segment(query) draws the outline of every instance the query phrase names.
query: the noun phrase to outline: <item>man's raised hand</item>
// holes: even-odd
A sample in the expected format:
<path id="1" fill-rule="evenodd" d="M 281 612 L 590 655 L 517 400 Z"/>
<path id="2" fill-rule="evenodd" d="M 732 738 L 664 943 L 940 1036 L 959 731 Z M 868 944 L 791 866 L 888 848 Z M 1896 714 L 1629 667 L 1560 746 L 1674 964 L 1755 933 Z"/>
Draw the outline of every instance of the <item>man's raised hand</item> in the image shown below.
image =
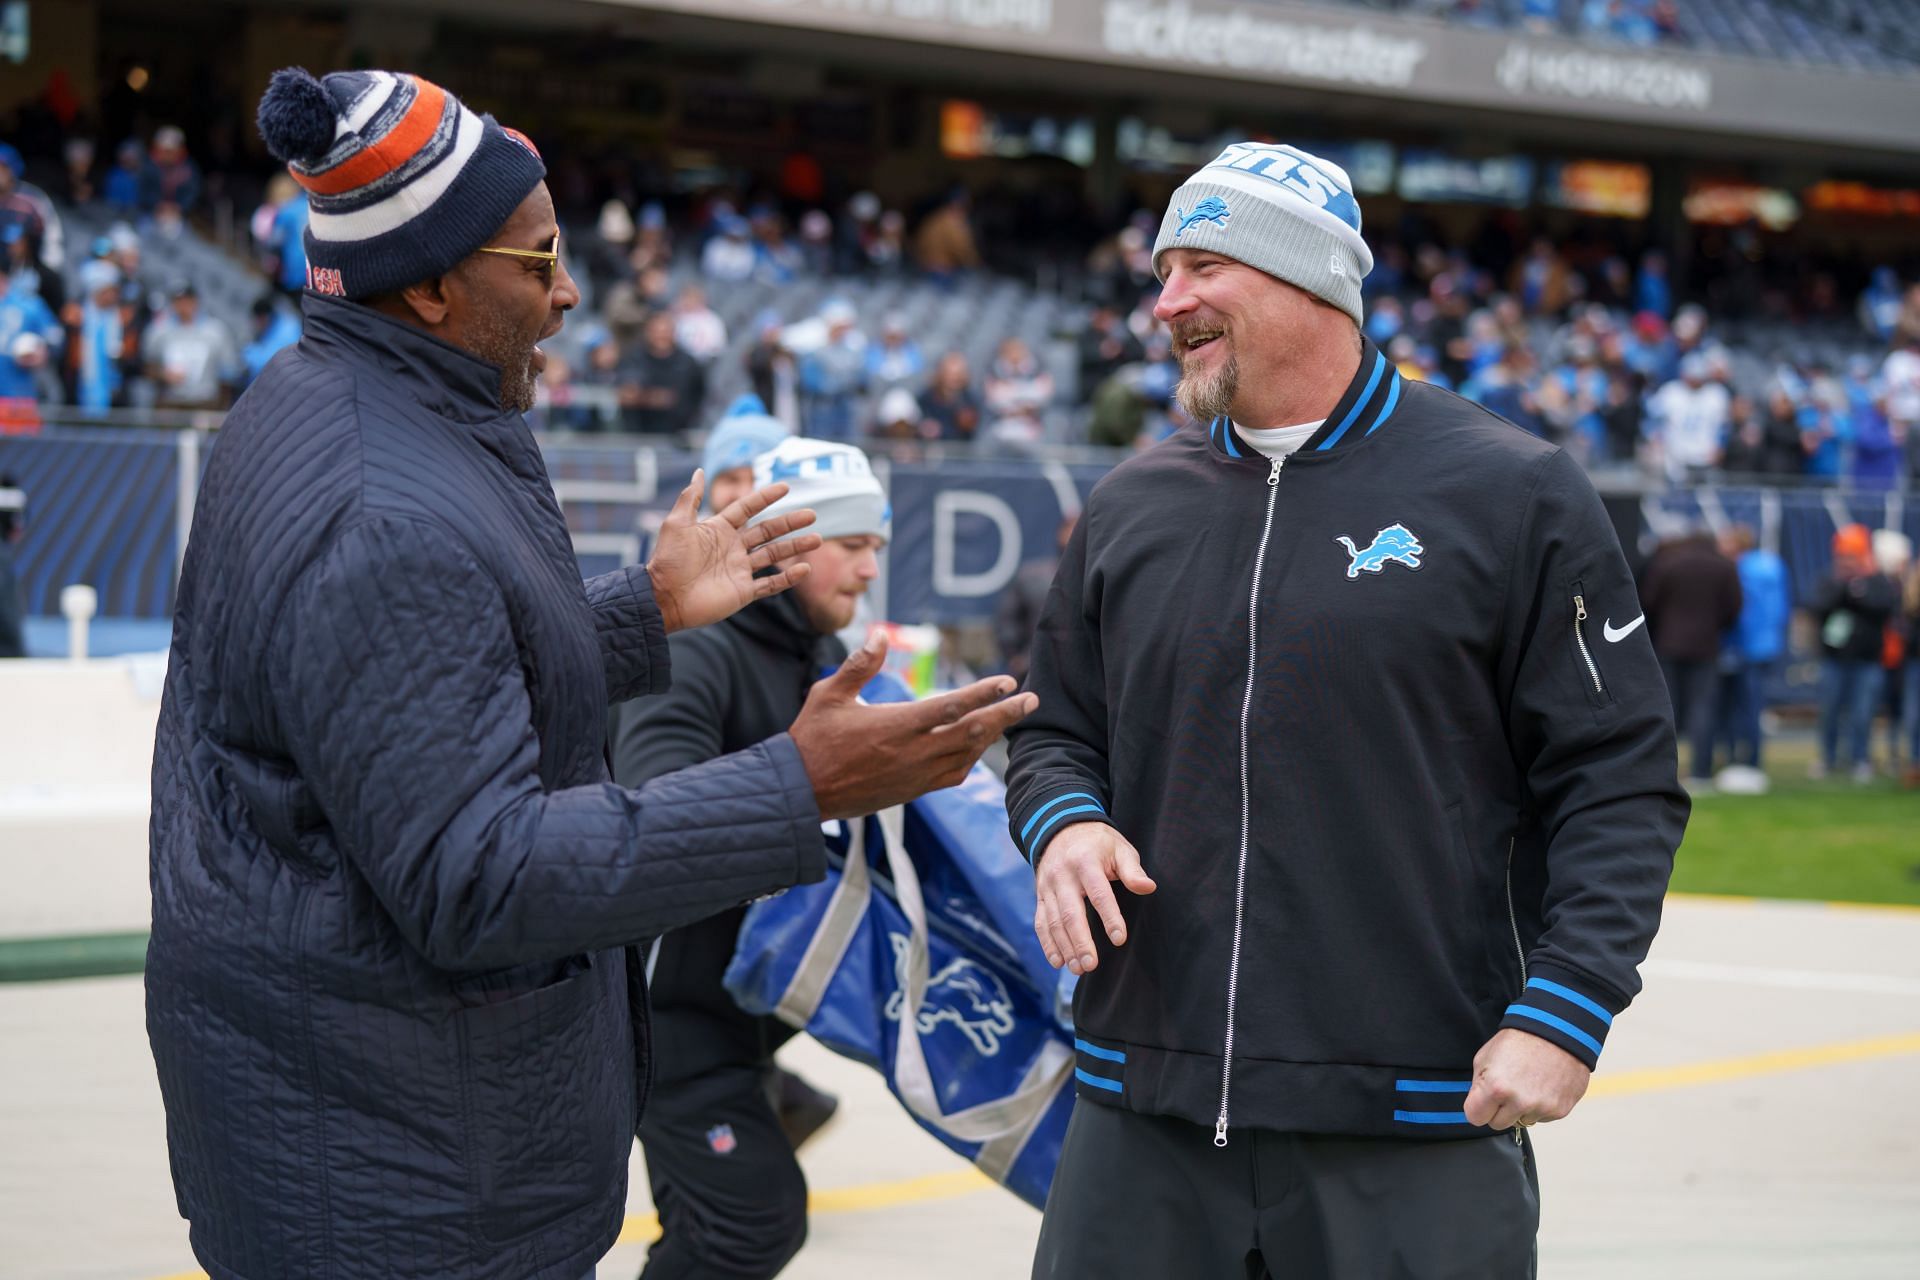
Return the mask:
<path id="1" fill-rule="evenodd" d="M 748 603 L 787 589 L 809 573 L 810 566 L 791 561 L 821 546 L 820 536 L 810 533 L 785 537 L 815 522 L 812 509 L 794 510 L 749 528 L 747 522 L 786 495 L 789 486 L 780 482 L 746 495 L 704 521 L 696 518 L 705 488 L 704 471 L 697 470 L 662 524 L 653 555 L 645 566 L 653 584 L 655 600 L 668 632 L 701 626 L 724 619 Z M 780 572 L 756 578 L 760 570 L 780 565 Z"/>

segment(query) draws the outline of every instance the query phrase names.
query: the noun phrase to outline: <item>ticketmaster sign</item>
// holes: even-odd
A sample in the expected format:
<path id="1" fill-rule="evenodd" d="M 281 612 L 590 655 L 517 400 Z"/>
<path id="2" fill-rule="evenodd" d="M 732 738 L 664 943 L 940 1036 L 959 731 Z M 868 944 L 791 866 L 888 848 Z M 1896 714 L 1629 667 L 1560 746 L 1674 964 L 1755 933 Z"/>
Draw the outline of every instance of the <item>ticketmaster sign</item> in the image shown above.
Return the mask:
<path id="1" fill-rule="evenodd" d="M 1671 53 L 1452 27 L 1445 24 L 1280 3 L 1237 4 L 1179 0 L 604 0 L 624 5 L 1107 64 L 1154 67 L 1222 78 L 1327 87 L 1337 91 L 1553 116 L 1621 120 L 1659 127 L 1827 142 L 1920 154 L 1920 76 L 1887 76 L 1690 53 Z"/>

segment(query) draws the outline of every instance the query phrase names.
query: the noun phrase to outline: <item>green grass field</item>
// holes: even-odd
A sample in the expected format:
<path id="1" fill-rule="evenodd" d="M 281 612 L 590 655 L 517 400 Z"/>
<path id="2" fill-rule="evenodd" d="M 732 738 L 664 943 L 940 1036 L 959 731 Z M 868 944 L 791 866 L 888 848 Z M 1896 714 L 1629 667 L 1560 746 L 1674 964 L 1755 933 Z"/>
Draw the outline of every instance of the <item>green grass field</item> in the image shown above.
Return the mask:
<path id="1" fill-rule="evenodd" d="M 1920 905 L 1920 791 L 1904 791 L 1887 779 L 1860 787 L 1843 778 L 1812 782 L 1804 775 L 1811 744 L 1791 741 L 1772 748 L 1767 768 L 1774 788 L 1765 796 L 1708 796 L 1696 798 L 1687 833 L 1677 857 L 1673 888 L 1678 891 L 1749 896 Z"/>

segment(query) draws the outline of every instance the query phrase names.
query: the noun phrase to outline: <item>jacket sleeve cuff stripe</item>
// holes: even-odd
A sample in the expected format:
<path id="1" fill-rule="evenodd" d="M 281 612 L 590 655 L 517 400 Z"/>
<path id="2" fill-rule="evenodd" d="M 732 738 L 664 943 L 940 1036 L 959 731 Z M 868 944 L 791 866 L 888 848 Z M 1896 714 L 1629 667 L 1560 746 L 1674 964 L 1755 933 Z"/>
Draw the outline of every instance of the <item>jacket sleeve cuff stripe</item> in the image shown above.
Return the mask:
<path id="1" fill-rule="evenodd" d="M 1111 823 L 1104 804 L 1094 792 L 1083 789 L 1054 793 L 1026 813 L 1017 833 L 1016 842 L 1023 850 L 1030 864 L 1036 865 L 1049 839 L 1062 827 L 1077 821 L 1095 820 Z M 1012 821 L 1022 821 L 1016 814 Z"/>
<path id="2" fill-rule="evenodd" d="M 1522 1030 L 1548 1040 L 1581 1060 L 1591 1069 L 1596 1065 L 1617 1009 L 1609 1009 L 1601 1000 L 1576 989 L 1561 979 L 1573 979 L 1577 976 L 1555 968 L 1553 978 L 1532 974 L 1518 1000 L 1508 1006 L 1500 1026 Z"/>

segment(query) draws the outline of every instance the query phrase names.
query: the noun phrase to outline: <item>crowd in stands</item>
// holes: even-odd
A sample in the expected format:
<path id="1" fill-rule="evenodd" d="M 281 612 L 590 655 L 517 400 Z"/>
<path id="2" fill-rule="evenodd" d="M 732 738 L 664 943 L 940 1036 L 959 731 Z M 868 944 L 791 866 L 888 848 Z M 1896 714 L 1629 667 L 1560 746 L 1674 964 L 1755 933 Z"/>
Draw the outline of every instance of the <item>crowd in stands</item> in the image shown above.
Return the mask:
<path id="1" fill-rule="evenodd" d="M 1665 49 L 1699 49 L 1761 58 L 1909 74 L 1920 59 L 1920 33 L 1914 30 L 1909 0 L 1320 0 L 1331 5 L 1414 14 L 1475 28 L 1516 30 L 1535 35 L 1573 37 L 1598 43 Z"/>
<path id="2" fill-rule="evenodd" d="M 1152 212 L 1139 212 L 1065 272 L 1073 297 L 1020 295 L 999 311 L 1000 332 L 929 329 L 928 308 L 972 297 L 989 278 L 997 214 L 977 210 L 962 188 L 907 213 L 861 191 L 833 210 L 718 189 L 668 213 L 663 203 L 610 200 L 563 242 L 587 301 L 549 354 L 540 427 L 672 437 L 698 436 L 721 406 L 748 389 L 793 429 L 915 457 L 932 447 L 1020 453 L 1060 444 L 1139 448 L 1178 428 L 1177 371 L 1165 330 L 1153 320 Z M 1366 331 L 1407 378 L 1443 385 L 1572 450 L 1593 468 L 1637 468 L 1679 483 L 1708 475 L 1892 489 L 1920 479 L 1920 290 L 1883 265 L 1856 294 L 1831 273 L 1760 251 L 1744 228 L 1702 245 L 1714 268 L 1681 287 L 1663 254 L 1590 237 L 1532 236 L 1521 215 L 1500 211 L 1460 244 L 1410 212 L 1399 225 L 1372 229 L 1377 264 L 1366 282 Z M 0 421 L 33 422 L 37 403 L 192 410 L 223 408 L 277 350 L 297 339 L 306 200 L 283 174 L 273 180 L 249 222 L 253 273 L 209 303 L 186 248 L 204 182 L 177 129 L 165 126 L 99 164 L 85 141 L 68 141 L 60 201 L 27 182 L 18 152 L 0 148 L 0 230 L 6 286 L 0 309 Z M 848 299 L 884 289 L 896 304 L 863 312 Z"/>

